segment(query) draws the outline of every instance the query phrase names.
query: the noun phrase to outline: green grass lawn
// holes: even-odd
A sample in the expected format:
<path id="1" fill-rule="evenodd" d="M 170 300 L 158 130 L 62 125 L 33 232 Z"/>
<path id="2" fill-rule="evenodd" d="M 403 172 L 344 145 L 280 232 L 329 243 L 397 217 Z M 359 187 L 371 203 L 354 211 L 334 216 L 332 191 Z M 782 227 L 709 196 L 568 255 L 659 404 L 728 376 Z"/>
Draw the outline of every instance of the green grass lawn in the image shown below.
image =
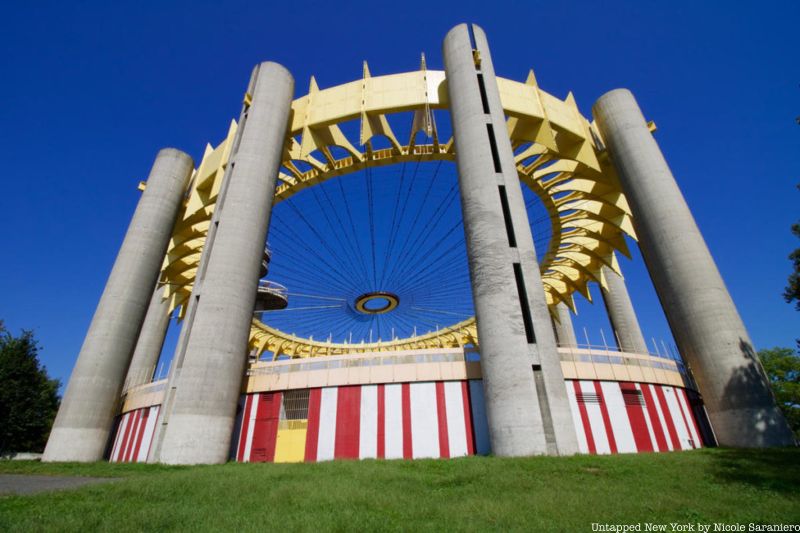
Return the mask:
<path id="1" fill-rule="evenodd" d="M 0 473 L 100 476 L 121 478 L 117 482 L 37 495 L 0 497 L 0 531 L 124 531 L 177 529 L 210 531 L 271 530 L 472 530 L 591 531 L 593 522 L 618 524 L 643 523 L 800 523 L 800 449 L 758 451 L 714 449 L 675 453 L 557 458 L 506 459 L 475 457 L 452 460 L 389 461 L 350 461 L 289 465 L 231 463 L 218 466 L 170 467 L 157 465 L 45 464 L 34 462 L 0 462 Z"/>

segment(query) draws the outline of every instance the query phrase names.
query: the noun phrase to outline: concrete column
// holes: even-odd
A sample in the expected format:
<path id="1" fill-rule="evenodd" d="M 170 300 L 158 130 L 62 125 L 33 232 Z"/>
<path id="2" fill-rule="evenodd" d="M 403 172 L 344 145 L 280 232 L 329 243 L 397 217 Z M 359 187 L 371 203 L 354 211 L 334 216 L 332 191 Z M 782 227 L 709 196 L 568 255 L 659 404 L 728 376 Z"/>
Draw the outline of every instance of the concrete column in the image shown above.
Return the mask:
<path id="1" fill-rule="evenodd" d="M 793 444 L 793 439 L 785 420 L 776 405 L 767 380 L 746 330 L 678 186 L 632 94 L 623 88 L 602 95 L 593 108 L 595 119 L 632 210 L 642 253 L 682 356 L 691 365 L 720 446 L 759 447 Z"/>
<path id="2" fill-rule="evenodd" d="M 124 389 L 126 389 L 151 382 L 160 356 L 170 321 L 169 308 L 169 300 L 163 298 L 163 286 L 157 286 L 152 296 L 136 345 L 126 377 Z"/>
<path id="3" fill-rule="evenodd" d="M 601 290 L 606 309 L 619 346 L 622 351 L 644 354 L 648 353 L 647 345 L 643 335 L 637 318 L 625 283 L 622 277 L 605 265 L 602 270 L 608 287 Z"/>
<path id="4" fill-rule="evenodd" d="M 553 320 L 555 334 L 559 346 L 566 347 L 577 347 L 577 339 L 574 331 L 574 327 L 572 321 L 570 311 L 567 305 L 563 303 L 556 304 L 557 318 Z"/>
<path id="5" fill-rule="evenodd" d="M 444 59 L 454 136 L 468 258 L 476 313 L 488 423 L 493 453 L 500 456 L 522 456 L 547 453 L 568 454 L 577 452 L 577 443 L 552 329 L 527 216 L 488 45 L 484 32 L 479 27 L 462 24 L 452 29 L 444 39 Z"/>
<path id="6" fill-rule="evenodd" d="M 208 257 L 199 292 L 193 321 L 181 367 L 175 381 L 175 390 L 160 452 L 160 462 L 172 464 L 210 464 L 226 462 L 247 356 L 247 347 L 264 247 L 269 223 L 276 181 L 287 129 L 294 82 L 292 76 L 280 65 L 267 62 L 255 67 L 250 87 L 251 105 L 242 115 L 239 137 L 232 154 L 221 204 L 217 205 L 216 231 L 212 243 L 206 243 Z"/>
<path id="7" fill-rule="evenodd" d="M 43 461 L 96 461 L 102 459 L 113 423 L 122 387 L 141 326 L 157 280 L 164 256 L 193 166 L 192 158 L 176 149 L 163 149 L 157 156 L 104 290 L 85 339 L 64 396 L 43 456 Z"/>

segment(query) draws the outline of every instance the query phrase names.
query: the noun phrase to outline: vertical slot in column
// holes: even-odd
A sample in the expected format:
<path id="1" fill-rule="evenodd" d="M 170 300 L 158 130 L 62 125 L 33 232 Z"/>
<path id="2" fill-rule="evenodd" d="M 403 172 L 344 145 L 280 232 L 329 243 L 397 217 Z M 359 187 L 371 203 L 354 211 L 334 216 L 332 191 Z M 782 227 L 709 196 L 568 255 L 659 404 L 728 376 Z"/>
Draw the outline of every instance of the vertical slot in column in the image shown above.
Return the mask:
<path id="1" fill-rule="evenodd" d="M 505 186 L 502 185 L 498 186 L 501 202 L 502 209 L 509 245 L 510 247 L 515 248 L 517 245 L 511 217 L 509 205 Z"/>
<path id="2" fill-rule="evenodd" d="M 526 337 L 528 344 L 532 344 L 535 343 L 535 336 L 533 328 L 531 314 L 528 299 L 521 267 L 520 263 L 514 263 L 513 265 L 519 300 L 523 317 L 523 321 Z"/>
<path id="3" fill-rule="evenodd" d="M 493 128 L 492 124 L 487 124 L 487 129 L 494 167 L 496 173 L 501 173 L 502 169 Z"/>
<path id="4" fill-rule="evenodd" d="M 478 72 L 477 77 L 481 99 L 484 113 L 488 114 L 490 113 L 484 79 L 482 74 Z"/>

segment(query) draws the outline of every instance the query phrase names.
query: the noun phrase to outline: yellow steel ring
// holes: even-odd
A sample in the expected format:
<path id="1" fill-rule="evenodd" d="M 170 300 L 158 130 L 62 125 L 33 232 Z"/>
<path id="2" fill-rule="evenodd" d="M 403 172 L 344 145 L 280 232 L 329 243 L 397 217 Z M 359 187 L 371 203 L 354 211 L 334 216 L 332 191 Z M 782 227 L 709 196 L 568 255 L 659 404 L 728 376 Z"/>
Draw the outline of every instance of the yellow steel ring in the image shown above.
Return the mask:
<path id="1" fill-rule="evenodd" d="M 363 294 L 356 299 L 355 304 L 355 309 L 360 312 L 366 314 L 384 314 L 396 308 L 399 303 L 399 297 L 393 293 L 377 291 Z M 386 301 L 386 305 L 376 308 L 368 308 L 366 304 L 376 300 L 382 300 Z"/>

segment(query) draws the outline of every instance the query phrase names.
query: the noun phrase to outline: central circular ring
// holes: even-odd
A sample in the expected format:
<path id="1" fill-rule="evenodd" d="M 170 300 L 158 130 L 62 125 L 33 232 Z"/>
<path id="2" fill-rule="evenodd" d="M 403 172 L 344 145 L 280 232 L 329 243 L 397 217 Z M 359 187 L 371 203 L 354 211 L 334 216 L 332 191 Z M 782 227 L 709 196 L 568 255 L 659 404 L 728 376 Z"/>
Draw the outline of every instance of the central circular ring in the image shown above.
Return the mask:
<path id="1" fill-rule="evenodd" d="M 363 294 L 355 299 L 355 309 L 364 314 L 384 314 L 396 308 L 399 303 L 399 297 L 394 293 L 377 291 Z"/>

